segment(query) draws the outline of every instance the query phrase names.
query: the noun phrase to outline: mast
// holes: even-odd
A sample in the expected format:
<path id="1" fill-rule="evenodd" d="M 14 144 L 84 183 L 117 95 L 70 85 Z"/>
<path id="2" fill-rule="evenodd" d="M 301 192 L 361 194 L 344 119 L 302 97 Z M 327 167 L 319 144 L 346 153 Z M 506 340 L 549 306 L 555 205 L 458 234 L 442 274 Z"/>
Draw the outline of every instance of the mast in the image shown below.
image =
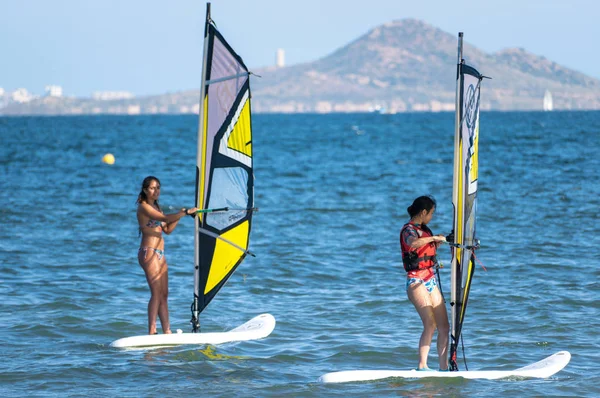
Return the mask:
<path id="1" fill-rule="evenodd" d="M 191 306 L 193 332 L 200 332 L 199 316 L 230 278 L 247 254 L 254 255 L 248 250 L 252 215 L 254 208 L 253 194 L 254 190 L 252 151 L 252 139 L 249 72 L 243 61 L 217 29 L 212 19 L 208 2 L 206 16 L 200 98 L 196 170 L 196 189 L 195 204 L 200 211 L 195 219 L 194 254 L 194 300 Z"/>
<path id="2" fill-rule="evenodd" d="M 198 183 L 202 168 L 204 152 L 204 137 L 205 131 L 204 127 L 205 123 L 205 99 L 207 87 L 206 82 L 206 77 L 207 63 L 209 44 L 208 27 L 211 22 L 210 11 L 210 2 L 207 3 L 204 37 L 203 57 L 200 92 L 199 107 L 199 118 L 197 146 L 196 175 L 196 180 Z M 199 236 L 199 231 L 204 218 L 201 212 L 195 217 L 194 238 L 194 297 L 192 307 L 192 318 L 190 322 L 192 323 L 192 332 L 196 333 L 200 331 L 198 294 L 197 294 L 200 281 Z M 197 183 L 196 186 L 196 207 L 200 209 L 204 208 L 203 204 L 204 198 Z"/>
<path id="3" fill-rule="evenodd" d="M 453 198 L 454 217 L 453 226 L 454 240 L 451 244 L 452 250 L 451 277 L 451 314 L 450 349 L 449 366 L 452 371 L 458 370 L 457 361 L 457 353 L 458 345 L 461 340 L 462 327 L 464 322 L 470 289 L 475 269 L 475 258 L 474 251 L 480 246 L 476 237 L 476 224 L 479 158 L 479 110 L 481 81 L 485 76 L 481 75 L 476 69 L 464 62 L 462 51 L 463 47 L 463 36 L 461 31 L 458 41 L 458 50 L 455 129 L 455 138 L 453 180 Z"/>
<path id="4" fill-rule="evenodd" d="M 452 201 L 455 207 L 454 212 L 453 229 L 455 237 L 458 236 L 459 224 L 456 207 L 459 202 L 459 196 L 461 172 L 460 149 L 460 129 L 462 108 L 460 91 L 461 89 L 461 72 L 463 61 L 463 32 L 459 32 L 458 37 L 458 55 L 457 64 L 456 87 L 455 116 L 454 164 L 453 167 L 453 192 Z M 451 265 L 451 287 L 450 291 L 451 297 L 450 301 L 451 311 L 451 320 L 450 337 L 449 341 L 451 346 L 450 355 L 452 356 L 455 352 L 454 348 L 456 344 L 453 339 L 456 334 L 456 313 L 458 309 L 455 304 L 457 302 L 458 278 L 458 261 L 456 249 L 453 249 L 453 253 Z"/>

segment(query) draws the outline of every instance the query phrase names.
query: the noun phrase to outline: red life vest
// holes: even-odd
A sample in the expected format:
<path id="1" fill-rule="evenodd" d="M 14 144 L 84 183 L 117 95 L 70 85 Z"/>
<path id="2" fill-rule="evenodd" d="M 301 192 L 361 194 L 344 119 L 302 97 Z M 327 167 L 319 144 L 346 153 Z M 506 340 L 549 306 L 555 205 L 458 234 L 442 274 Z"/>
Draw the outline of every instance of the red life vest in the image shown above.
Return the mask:
<path id="1" fill-rule="evenodd" d="M 402 236 L 405 229 L 410 225 L 411 225 L 417 230 L 421 232 L 419 238 L 433 236 L 432 231 L 425 225 L 417 226 L 412 221 L 403 226 L 400 235 L 402 258 L 404 267 L 407 272 L 423 269 L 427 269 L 432 267 L 437 264 L 436 251 L 437 248 L 434 242 L 429 243 L 417 249 L 411 248 L 404 240 Z"/>

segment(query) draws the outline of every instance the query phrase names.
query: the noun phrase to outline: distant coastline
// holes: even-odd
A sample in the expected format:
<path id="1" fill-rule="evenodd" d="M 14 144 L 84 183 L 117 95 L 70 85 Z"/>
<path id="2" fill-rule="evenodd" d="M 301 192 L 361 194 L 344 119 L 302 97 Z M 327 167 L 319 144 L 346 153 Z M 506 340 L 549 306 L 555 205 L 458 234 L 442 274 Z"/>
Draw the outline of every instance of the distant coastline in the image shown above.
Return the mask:
<path id="1" fill-rule="evenodd" d="M 455 106 L 456 36 L 418 20 L 406 19 L 388 23 L 375 28 L 343 47 L 316 61 L 298 65 L 284 66 L 282 61 L 276 66 L 253 70 L 262 78 L 251 77 L 253 112 L 258 113 L 334 113 L 367 112 L 385 113 L 453 111 Z M 567 68 L 520 48 L 507 49 L 490 55 L 465 43 L 465 59 L 482 73 L 493 78 L 484 80 L 481 110 L 514 111 L 548 110 L 546 98 L 551 94 L 553 110 L 600 110 L 600 80 Z M 23 89 L 17 92 L 7 93 L 0 89 L 0 115 L 52 115 L 115 114 L 119 115 L 160 114 L 198 114 L 199 90 L 190 90 L 153 96 L 135 97 L 123 92 L 110 93 L 87 98 L 65 97 L 60 86 L 47 86 L 47 95 L 40 97 L 31 96 Z"/>

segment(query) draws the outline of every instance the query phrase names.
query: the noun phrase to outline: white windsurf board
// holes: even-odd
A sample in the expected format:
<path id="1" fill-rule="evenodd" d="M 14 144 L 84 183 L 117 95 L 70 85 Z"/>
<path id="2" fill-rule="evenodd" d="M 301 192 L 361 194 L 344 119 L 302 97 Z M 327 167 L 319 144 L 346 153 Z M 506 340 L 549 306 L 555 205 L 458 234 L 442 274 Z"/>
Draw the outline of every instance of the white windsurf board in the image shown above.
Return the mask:
<path id="1" fill-rule="evenodd" d="M 337 383 L 378 380 L 395 377 L 400 378 L 425 378 L 429 377 L 442 378 L 450 378 L 461 377 L 467 379 L 487 379 L 489 380 L 513 377 L 522 378 L 546 378 L 555 374 L 561 370 L 569 363 L 571 356 L 569 352 L 565 351 L 561 351 L 540 361 L 524 367 L 513 370 L 484 370 L 444 372 L 436 371 L 398 370 L 357 370 L 343 371 L 328 373 L 320 377 L 319 381 L 325 383 Z"/>
<path id="2" fill-rule="evenodd" d="M 276 322 L 274 317 L 270 314 L 262 314 L 257 316 L 245 323 L 231 330 L 224 332 L 194 333 L 183 333 L 144 335 L 135 336 L 118 339 L 110 344 L 111 347 L 122 348 L 155 348 L 160 347 L 190 344 L 194 345 L 213 344 L 221 344 L 230 342 L 254 340 L 260 339 L 266 337 L 274 330 Z"/>

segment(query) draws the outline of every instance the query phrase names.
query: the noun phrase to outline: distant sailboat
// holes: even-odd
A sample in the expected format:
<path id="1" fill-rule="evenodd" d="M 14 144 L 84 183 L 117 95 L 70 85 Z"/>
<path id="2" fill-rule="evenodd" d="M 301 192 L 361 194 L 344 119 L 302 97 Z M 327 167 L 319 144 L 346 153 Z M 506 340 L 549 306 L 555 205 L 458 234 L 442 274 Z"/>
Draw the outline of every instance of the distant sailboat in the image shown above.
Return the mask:
<path id="1" fill-rule="evenodd" d="M 386 107 L 378 104 L 377 105 L 369 107 L 369 112 L 372 113 L 377 113 L 381 114 L 386 113 Z"/>
<path id="2" fill-rule="evenodd" d="M 543 110 L 546 111 L 552 111 L 553 109 L 553 100 L 551 92 L 548 90 L 546 90 L 544 95 L 543 102 Z"/>

